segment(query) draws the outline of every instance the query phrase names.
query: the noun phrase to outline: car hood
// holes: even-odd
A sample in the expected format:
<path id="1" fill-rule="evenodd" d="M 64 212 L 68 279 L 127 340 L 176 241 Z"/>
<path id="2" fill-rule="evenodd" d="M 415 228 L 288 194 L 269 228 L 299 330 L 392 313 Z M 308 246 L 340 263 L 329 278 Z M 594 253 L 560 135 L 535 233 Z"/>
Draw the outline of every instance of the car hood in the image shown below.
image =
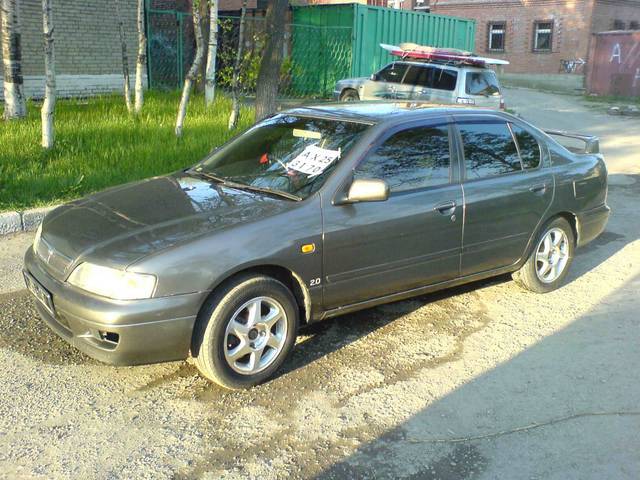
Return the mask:
<path id="1" fill-rule="evenodd" d="M 61 258 L 65 259 L 64 265 L 57 273 L 62 277 L 69 274 L 69 268 L 83 258 L 96 259 L 103 265 L 122 268 L 146 256 L 216 231 L 270 216 L 294 206 L 295 202 L 258 193 L 234 189 L 182 173 L 178 173 L 115 187 L 67 204 L 52 211 L 43 221 L 43 243 Z"/>

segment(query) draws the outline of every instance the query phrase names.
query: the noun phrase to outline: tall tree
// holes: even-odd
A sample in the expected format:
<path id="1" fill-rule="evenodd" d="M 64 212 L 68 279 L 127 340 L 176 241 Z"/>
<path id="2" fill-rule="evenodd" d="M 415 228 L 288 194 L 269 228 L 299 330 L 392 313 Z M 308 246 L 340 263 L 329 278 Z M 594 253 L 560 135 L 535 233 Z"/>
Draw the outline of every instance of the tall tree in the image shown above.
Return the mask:
<path id="1" fill-rule="evenodd" d="M 232 85 L 232 108 L 227 128 L 232 129 L 237 126 L 240 108 L 238 95 L 240 68 L 242 58 L 244 43 L 244 28 L 247 4 L 247 0 L 243 0 L 240 19 L 238 46 L 233 70 Z"/>
<path id="2" fill-rule="evenodd" d="M 8 120 L 26 117 L 26 103 L 24 93 L 23 80 L 21 62 L 22 58 L 21 45 L 21 32 L 19 16 L 19 0 L 0 0 L 1 18 L 0 28 L 1 32 L 2 52 L 4 76 L 4 118 Z"/>
<path id="3" fill-rule="evenodd" d="M 277 107 L 276 103 L 282 63 L 285 32 L 285 23 L 288 4 L 288 0 L 274 0 L 268 5 L 266 16 L 266 29 L 267 35 L 265 49 L 261 61 L 257 81 L 255 120 L 260 120 L 275 112 Z"/>
<path id="4" fill-rule="evenodd" d="M 122 65 L 124 82 L 123 87 L 125 102 L 128 111 L 131 112 L 132 110 L 130 86 L 129 66 L 125 33 L 123 21 L 120 10 L 119 0 L 115 0 L 115 10 L 118 23 L 121 46 Z"/>
<path id="5" fill-rule="evenodd" d="M 136 61 L 136 75 L 135 98 L 135 104 L 134 109 L 137 114 L 141 112 L 144 101 L 144 71 L 147 64 L 147 34 L 145 30 L 144 17 L 144 0 L 138 0 L 138 57 Z"/>
<path id="6" fill-rule="evenodd" d="M 208 51 L 205 76 L 205 103 L 208 107 L 213 103 L 215 96 L 215 84 L 216 62 L 217 51 L 218 31 L 218 0 L 209 0 L 209 28 Z"/>
<path id="7" fill-rule="evenodd" d="M 140 113 L 142 109 L 144 101 L 144 91 L 143 78 L 146 65 L 146 57 L 147 41 L 145 27 L 145 23 L 144 0 L 137 0 L 137 21 L 138 43 L 138 47 L 136 67 L 135 96 L 135 104 L 134 109 L 136 114 Z"/>
<path id="8" fill-rule="evenodd" d="M 54 54 L 54 27 L 52 15 L 52 6 L 53 0 L 42 0 L 43 26 L 44 42 L 45 84 L 45 95 L 43 104 L 41 110 L 42 134 L 42 147 L 49 149 L 53 147 L 55 138 L 54 123 L 54 119 L 56 99 L 55 55 Z"/>
<path id="9" fill-rule="evenodd" d="M 192 14 L 194 26 L 194 31 L 196 43 L 196 53 L 192 64 L 186 76 L 180 102 L 176 122 L 175 131 L 176 137 L 181 137 L 188 104 L 192 88 L 195 82 L 204 57 L 204 50 L 200 11 L 200 0 L 193 0 L 192 5 Z"/>

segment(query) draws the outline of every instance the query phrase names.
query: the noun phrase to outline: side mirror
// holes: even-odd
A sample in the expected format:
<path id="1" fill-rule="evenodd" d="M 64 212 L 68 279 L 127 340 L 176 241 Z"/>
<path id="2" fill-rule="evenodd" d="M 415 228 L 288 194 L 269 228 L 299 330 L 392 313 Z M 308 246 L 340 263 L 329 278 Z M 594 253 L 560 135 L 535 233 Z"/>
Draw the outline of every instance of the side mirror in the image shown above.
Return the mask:
<path id="1" fill-rule="evenodd" d="M 371 73 L 370 80 L 373 81 L 378 81 L 379 78 L 377 73 L 373 73 L 372 75 Z"/>
<path id="2" fill-rule="evenodd" d="M 355 179 L 350 186 L 346 196 L 341 203 L 350 203 L 369 202 L 386 201 L 389 196 L 389 186 L 385 181 L 377 179 Z"/>

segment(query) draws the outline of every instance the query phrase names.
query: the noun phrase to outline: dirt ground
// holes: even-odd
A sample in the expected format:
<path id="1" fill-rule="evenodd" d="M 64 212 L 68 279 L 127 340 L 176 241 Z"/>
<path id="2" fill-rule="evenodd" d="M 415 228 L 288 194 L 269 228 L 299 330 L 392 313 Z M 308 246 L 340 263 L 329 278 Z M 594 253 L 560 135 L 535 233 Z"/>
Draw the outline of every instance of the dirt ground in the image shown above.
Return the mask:
<path id="1" fill-rule="evenodd" d="M 246 392 L 227 392 L 204 381 L 189 362 L 122 368 L 103 366 L 69 347 L 42 324 L 18 279 L 21 256 L 32 234 L 0 239 L 0 396 L 0 478 L 296 478 L 535 479 L 640 478 L 640 297 L 640 135 L 640 121 L 610 117 L 587 107 L 577 99 L 521 90 L 508 90 L 507 104 L 538 125 L 600 135 L 610 171 L 609 203 L 614 211 L 605 234 L 577 254 L 566 286 L 551 294 L 537 295 L 521 290 L 507 276 L 349 315 L 319 324 L 302 334 L 291 360 L 275 380 Z"/>

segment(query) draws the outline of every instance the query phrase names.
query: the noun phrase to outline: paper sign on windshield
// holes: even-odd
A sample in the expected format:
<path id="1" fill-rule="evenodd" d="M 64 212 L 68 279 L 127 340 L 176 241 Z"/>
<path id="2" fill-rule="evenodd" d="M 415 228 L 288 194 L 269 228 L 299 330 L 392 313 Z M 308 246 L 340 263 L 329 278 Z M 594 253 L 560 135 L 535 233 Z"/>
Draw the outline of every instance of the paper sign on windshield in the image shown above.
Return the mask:
<path id="1" fill-rule="evenodd" d="M 340 150 L 332 150 L 320 148 L 315 145 L 309 145 L 303 150 L 304 151 L 286 165 L 288 169 L 292 169 L 310 176 L 315 176 L 320 174 L 330 166 L 340 155 Z"/>

